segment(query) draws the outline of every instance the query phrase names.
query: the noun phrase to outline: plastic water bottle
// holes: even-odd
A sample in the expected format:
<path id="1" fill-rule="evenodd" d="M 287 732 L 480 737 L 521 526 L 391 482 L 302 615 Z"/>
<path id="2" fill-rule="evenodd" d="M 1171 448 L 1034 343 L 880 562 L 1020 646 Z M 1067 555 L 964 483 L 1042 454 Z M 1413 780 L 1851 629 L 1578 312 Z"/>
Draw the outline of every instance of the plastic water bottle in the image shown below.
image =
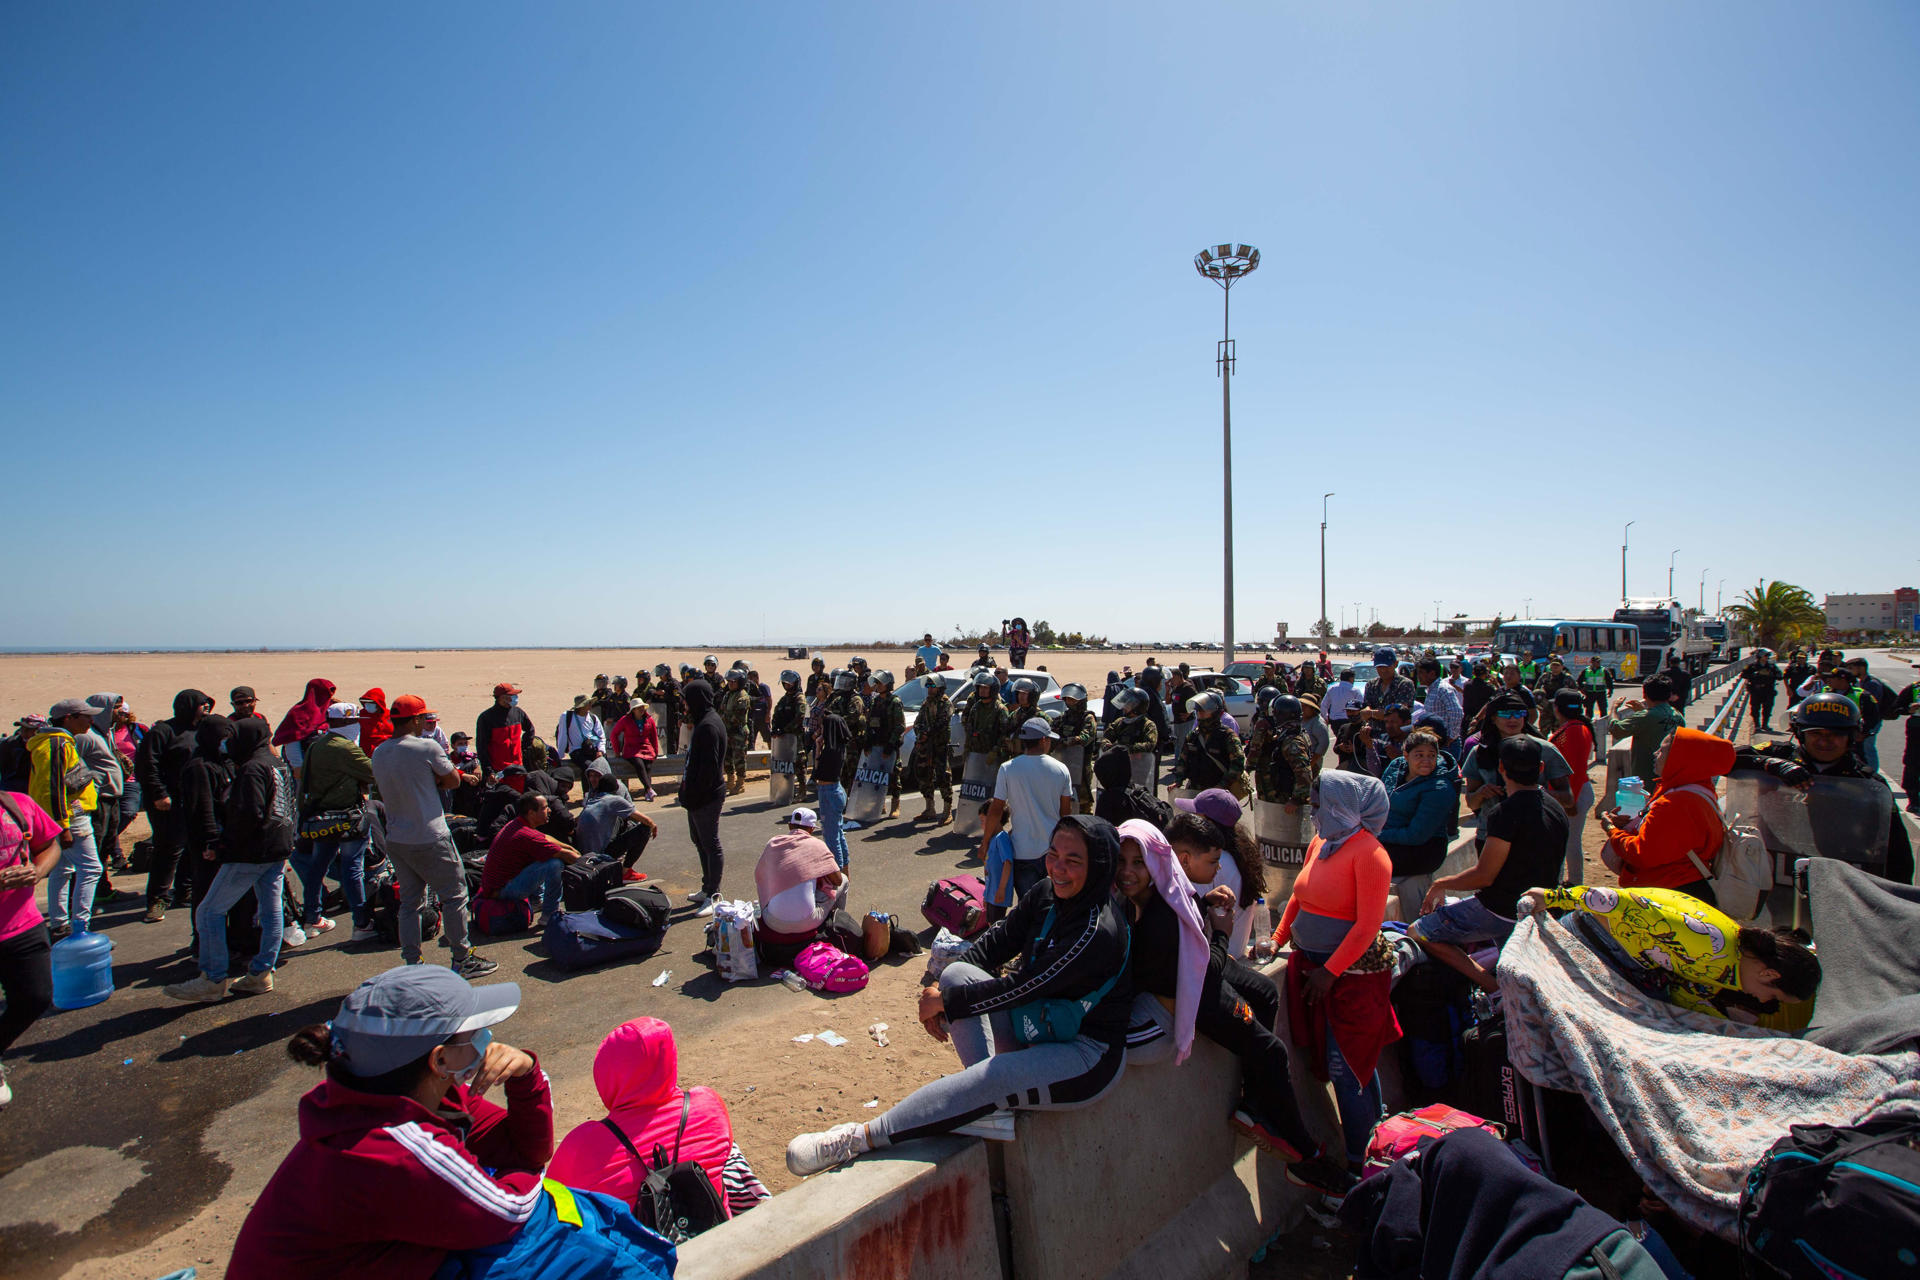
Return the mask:
<path id="1" fill-rule="evenodd" d="M 1273 953 L 1271 938 L 1275 925 L 1266 898 L 1260 895 L 1256 900 L 1252 914 L 1251 940 L 1250 949 L 1254 958 L 1263 959 L 1270 957 Z"/>
<path id="2" fill-rule="evenodd" d="M 77 1009 L 105 1001 L 113 992 L 111 940 L 101 933 L 77 932 L 53 945 L 51 961 L 54 1006 L 63 1009 Z"/>
<path id="3" fill-rule="evenodd" d="M 1648 795 L 1643 781 L 1638 776 L 1629 776 L 1621 779 L 1615 794 L 1615 805 L 1620 812 L 1628 817 L 1637 816 L 1645 810 L 1648 802 Z"/>
<path id="4" fill-rule="evenodd" d="M 789 969 L 784 969 L 776 972 L 772 976 L 793 991 L 799 991 L 807 989 L 807 983 L 797 973 Z"/>

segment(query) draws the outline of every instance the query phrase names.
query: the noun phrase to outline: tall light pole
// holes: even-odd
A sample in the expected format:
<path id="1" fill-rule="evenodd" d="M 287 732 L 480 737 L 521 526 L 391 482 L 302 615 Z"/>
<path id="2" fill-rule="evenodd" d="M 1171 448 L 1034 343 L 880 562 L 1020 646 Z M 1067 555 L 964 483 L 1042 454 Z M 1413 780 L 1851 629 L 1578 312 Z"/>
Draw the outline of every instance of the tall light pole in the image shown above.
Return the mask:
<path id="1" fill-rule="evenodd" d="M 1194 265 L 1201 275 L 1218 283 L 1223 289 L 1223 337 L 1217 346 L 1217 375 L 1222 381 L 1223 411 L 1223 553 L 1224 615 L 1223 666 L 1234 661 L 1234 600 L 1230 398 L 1230 385 L 1235 363 L 1234 343 L 1230 336 L 1230 289 L 1235 282 L 1258 267 L 1260 254 L 1256 248 L 1242 244 L 1220 244 L 1195 255 Z"/>
<path id="2" fill-rule="evenodd" d="M 1726 579 L 1720 579 L 1717 589 L 1716 596 L 1716 615 L 1721 614 L 1723 610 L 1724 586 Z"/>
<path id="3" fill-rule="evenodd" d="M 1323 495 L 1323 518 L 1321 524 L 1320 569 L 1320 616 L 1322 639 L 1326 639 L 1327 624 L 1326 593 L 1326 552 L 1327 506 L 1328 499 L 1336 495 L 1330 492 Z"/>
<path id="4" fill-rule="evenodd" d="M 1669 600 L 1674 599 L 1674 578 L 1675 566 L 1677 559 L 1678 549 L 1674 549 L 1670 557 L 1669 580 L 1668 594 L 1667 595 Z"/>
<path id="5" fill-rule="evenodd" d="M 1622 606 L 1626 604 L 1628 598 L 1627 577 L 1628 532 L 1635 521 L 1628 521 L 1623 528 L 1622 559 Z"/>
<path id="6" fill-rule="evenodd" d="M 1699 586 L 1699 602 L 1697 612 L 1704 615 L 1704 586 L 1709 570 L 1703 569 L 1701 574 Z"/>

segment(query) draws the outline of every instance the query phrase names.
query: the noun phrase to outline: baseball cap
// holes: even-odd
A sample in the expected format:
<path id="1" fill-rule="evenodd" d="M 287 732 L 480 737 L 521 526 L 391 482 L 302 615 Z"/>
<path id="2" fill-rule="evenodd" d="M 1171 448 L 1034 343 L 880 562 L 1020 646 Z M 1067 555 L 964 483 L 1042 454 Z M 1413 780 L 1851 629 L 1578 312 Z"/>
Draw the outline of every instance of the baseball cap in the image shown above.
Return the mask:
<path id="1" fill-rule="evenodd" d="M 330 722 L 341 722 L 357 720 L 360 715 L 360 710 L 357 704 L 349 702 L 336 702 L 329 705 L 326 712 L 327 718 Z"/>
<path id="2" fill-rule="evenodd" d="M 1021 726 L 1019 736 L 1022 741 L 1033 741 L 1043 739 L 1057 739 L 1059 736 L 1044 718 L 1035 717 L 1026 720 Z"/>
<path id="3" fill-rule="evenodd" d="M 496 683 L 492 691 L 495 696 L 506 695 L 516 695 L 522 692 L 520 687 L 509 682 Z"/>
<path id="4" fill-rule="evenodd" d="M 1205 790 L 1190 798 L 1182 797 L 1174 801 L 1176 807 L 1180 810 L 1209 818 L 1223 826 L 1231 828 L 1238 822 L 1243 812 L 1240 804 L 1229 790 L 1215 788 Z"/>
<path id="5" fill-rule="evenodd" d="M 100 710 L 83 698 L 68 698 L 59 701 L 52 705 L 48 714 L 49 721 L 57 721 L 68 716 L 79 714 L 91 717 Z"/>
<path id="6" fill-rule="evenodd" d="M 1503 740 L 1500 744 L 1498 754 L 1499 763 L 1509 769 L 1536 769 L 1540 767 L 1543 757 L 1540 740 L 1526 734 L 1521 734 Z"/>
<path id="7" fill-rule="evenodd" d="M 234 687 L 230 691 L 230 702 L 236 702 L 244 700 L 258 700 L 254 688 L 243 685 Z"/>
<path id="8" fill-rule="evenodd" d="M 1375 650 L 1372 657 L 1372 664 L 1376 666 L 1387 665 L 1395 665 L 1397 661 L 1396 653 L 1392 647 L 1380 647 Z"/>
<path id="9" fill-rule="evenodd" d="M 802 827 L 811 831 L 817 831 L 820 827 L 820 821 L 815 810 L 807 807 L 796 807 L 786 818 L 786 825 Z"/>
<path id="10" fill-rule="evenodd" d="M 395 721 L 424 716 L 437 716 L 437 712 L 428 709 L 423 699 L 415 695 L 402 695 L 394 700 L 390 708 L 390 718 Z"/>
<path id="11" fill-rule="evenodd" d="M 333 1053 L 353 1075 L 363 1078 L 382 1075 L 414 1061 L 453 1036 L 501 1023 L 516 1010 L 522 996 L 516 983 L 496 983 L 476 988 L 450 969 L 434 965 L 397 966 L 366 981 L 347 996 L 329 1026 Z"/>

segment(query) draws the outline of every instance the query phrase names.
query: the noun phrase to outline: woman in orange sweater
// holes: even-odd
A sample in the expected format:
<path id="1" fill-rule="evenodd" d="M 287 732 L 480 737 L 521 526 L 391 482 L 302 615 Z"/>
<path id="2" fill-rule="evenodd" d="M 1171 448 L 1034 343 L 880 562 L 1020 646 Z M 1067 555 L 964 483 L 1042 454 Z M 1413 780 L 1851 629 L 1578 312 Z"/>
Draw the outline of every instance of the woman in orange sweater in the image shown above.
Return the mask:
<path id="1" fill-rule="evenodd" d="M 1389 815 L 1389 798 L 1379 779 L 1352 771 L 1324 772 L 1313 786 L 1317 832 L 1273 938 L 1278 945 L 1293 944 L 1287 961 L 1286 984 L 1292 1035 L 1320 1079 L 1332 1081 L 1349 1162 L 1363 1162 L 1369 1138 L 1383 1111 L 1376 1069 L 1379 1053 L 1401 1034 L 1390 1002 L 1391 955 L 1379 942 L 1392 873 L 1390 856 L 1376 837 Z"/>
<path id="2" fill-rule="evenodd" d="M 1731 742 L 1691 728 L 1678 728 L 1656 750 L 1654 761 L 1660 779 L 1646 810 L 1636 821 L 1608 813 L 1601 818 L 1609 837 L 1602 857 L 1607 866 L 1618 873 L 1620 888 L 1672 888 L 1716 906 L 1711 883 L 1699 868 L 1711 870 L 1725 834 L 1713 781 L 1732 770 L 1736 750 Z"/>

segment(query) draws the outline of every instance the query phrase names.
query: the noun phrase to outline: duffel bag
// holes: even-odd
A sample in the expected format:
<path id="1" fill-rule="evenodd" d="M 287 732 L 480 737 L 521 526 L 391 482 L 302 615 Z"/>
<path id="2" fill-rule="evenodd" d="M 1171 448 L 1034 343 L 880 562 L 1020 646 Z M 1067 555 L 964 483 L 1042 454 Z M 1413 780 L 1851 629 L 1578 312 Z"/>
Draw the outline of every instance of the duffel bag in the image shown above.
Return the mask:
<path id="1" fill-rule="evenodd" d="M 581 970 L 623 959 L 649 955 L 658 950 L 664 937 L 664 929 L 638 929 L 612 924 L 598 911 L 558 913 L 549 919 L 542 940 L 549 958 L 563 969 Z"/>
<path id="2" fill-rule="evenodd" d="M 1499 1139 L 1505 1137 L 1502 1127 L 1473 1114 L 1442 1103 L 1435 1103 L 1416 1110 L 1389 1116 L 1376 1126 L 1369 1141 L 1362 1176 L 1369 1176 L 1412 1154 L 1423 1137 L 1439 1138 L 1461 1129 L 1480 1127 Z"/>
<path id="3" fill-rule="evenodd" d="M 368 884 L 367 897 L 371 925 L 385 943 L 394 944 L 399 942 L 399 920 L 400 900 L 397 882 L 390 874 Z M 439 935 L 441 925 L 439 900 L 431 889 L 427 889 L 419 913 L 422 941 L 431 941 Z"/>
<path id="4" fill-rule="evenodd" d="M 597 911 L 604 905 L 610 892 L 621 887 L 624 882 L 624 869 L 618 861 L 598 855 L 588 855 L 564 867 L 561 876 L 562 899 L 568 912 Z"/>
<path id="5" fill-rule="evenodd" d="M 947 929 L 962 937 L 970 937 L 980 932 L 986 925 L 984 905 L 984 883 L 979 876 L 957 875 L 933 883 L 929 887 L 922 909 L 923 916 L 934 926 Z"/>
<path id="6" fill-rule="evenodd" d="M 1920 1241 L 1920 1119 L 1909 1115 L 1867 1121 L 1855 1126 L 1793 1125 L 1749 1173 L 1739 1206 L 1738 1233 L 1749 1276 L 1825 1278 L 1839 1276 L 1877 1277 L 1915 1274 L 1914 1242 Z"/>
<path id="7" fill-rule="evenodd" d="M 488 936 L 503 936 L 528 930 L 533 927 L 534 914 L 531 902 L 525 899 L 509 900 L 494 898 L 474 898 L 474 926 L 477 931 Z"/>
<path id="8" fill-rule="evenodd" d="M 666 892 L 657 886 L 644 884 L 624 885 L 609 893 L 601 912 L 603 919 L 612 924 L 631 928 L 665 930 L 670 919 L 671 901 Z"/>

